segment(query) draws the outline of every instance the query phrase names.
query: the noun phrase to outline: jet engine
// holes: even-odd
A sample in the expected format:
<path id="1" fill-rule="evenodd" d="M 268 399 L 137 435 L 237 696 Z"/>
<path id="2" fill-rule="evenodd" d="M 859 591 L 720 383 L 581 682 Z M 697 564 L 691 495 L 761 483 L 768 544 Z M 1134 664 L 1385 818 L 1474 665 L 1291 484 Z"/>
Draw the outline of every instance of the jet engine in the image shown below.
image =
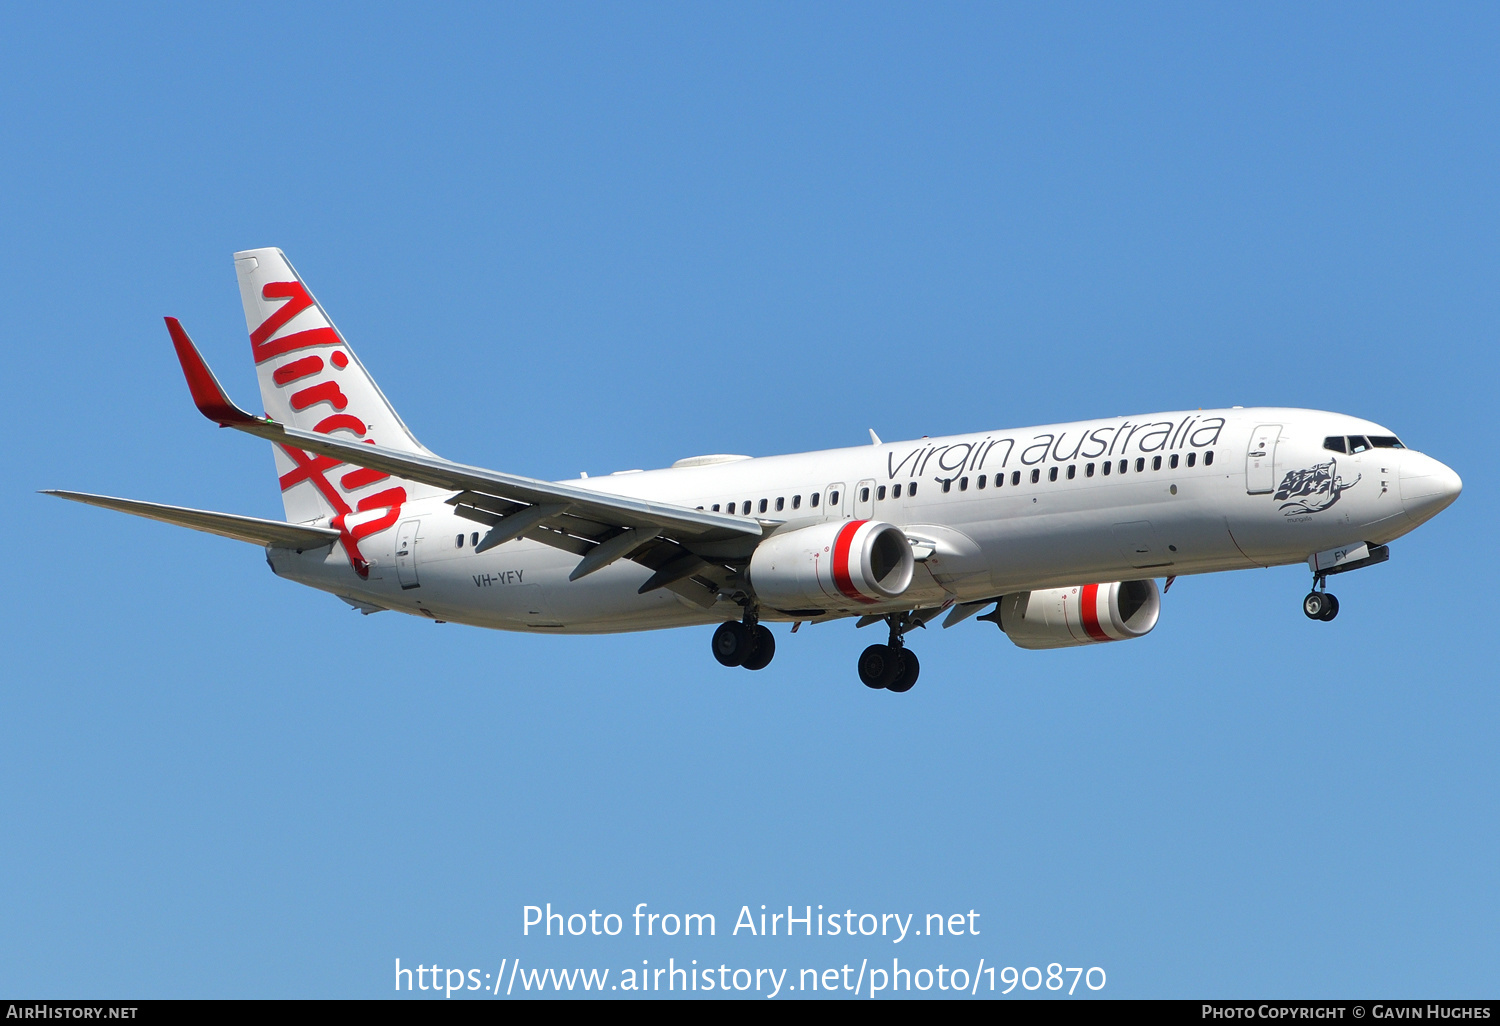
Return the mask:
<path id="1" fill-rule="evenodd" d="M 1150 632 L 1159 620 L 1160 596 L 1154 579 L 1114 582 L 1006 595 L 1000 599 L 996 611 L 984 619 L 993 619 L 1017 646 L 1027 649 L 1052 649 L 1141 637 Z"/>
<path id="2" fill-rule="evenodd" d="M 901 596 L 912 581 L 915 563 L 911 546 L 900 528 L 878 521 L 856 520 L 829 522 L 773 535 L 759 544 L 753 555 L 748 569 L 750 583 L 761 603 L 786 612 L 854 611 Z"/>

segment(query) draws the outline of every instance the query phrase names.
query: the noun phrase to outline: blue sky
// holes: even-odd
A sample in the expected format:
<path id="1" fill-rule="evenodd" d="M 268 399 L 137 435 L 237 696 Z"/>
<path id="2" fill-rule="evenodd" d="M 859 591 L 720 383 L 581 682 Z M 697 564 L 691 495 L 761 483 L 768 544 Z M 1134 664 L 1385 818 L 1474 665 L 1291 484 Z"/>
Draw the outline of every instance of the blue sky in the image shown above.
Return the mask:
<path id="1" fill-rule="evenodd" d="M 643 960 L 805 968 L 901 956 L 904 964 L 1102 966 L 1109 996 L 1492 996 L 1500 982 L 1493 513 L 1500 15 L 1485 5 L 286 6 L 44 6 L 7 12 L 0 45 L 0 195 L 8 426 L 1 497 L 11 540 L 0 717 L 0 992 L 18 996 L 383 996 L 401 964 L 633 967 Z M 868 693 L 853 675 L 866 635 L 843 623 L 778 634 L 778 660 L 761 674 L 725 671 L 710 659 L 707 629 L 600 638 L 529 637 L 353 611 L 272 576 L 256 548 L 37 496 L 56 486 L 274 517 L 281 511 L 264 445 L 208 426 L 191 408 L 159 318 L 180 316 L 239 400 L 255 400 L 230 252 L 282 246 L 425 445 L 451 458 L 545 478 L 660 465 L 701 452 L 779 453 L 889 439 L 1163 409 L 1266 404 L 1334 409 L 1380 421 L 1464 475 L 1464 497 L 1375 568 L 1339 580 L 1340 620 L 1306 622 L 1298 567 L 1178 580 L 1148 639 L 1078 651 L 1023 653 L 985 622 L 918 636 L 922 682 L 907 696 Z M 980 912 L 981 936 L 886 942 L 723 937 L 742 904 L 882 912 Z M 722 935 L 710 941 L 521 937 L 521 906 L 549 902 L 563 910 L 715 912 Z"/>

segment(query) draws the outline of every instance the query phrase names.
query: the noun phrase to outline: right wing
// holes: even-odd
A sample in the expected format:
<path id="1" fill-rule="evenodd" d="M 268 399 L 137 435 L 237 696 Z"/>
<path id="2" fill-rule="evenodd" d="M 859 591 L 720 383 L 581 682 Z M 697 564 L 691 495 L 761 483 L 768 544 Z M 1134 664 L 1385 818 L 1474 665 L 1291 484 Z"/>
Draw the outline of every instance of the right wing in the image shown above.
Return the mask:
<path id="1" fill-rule="evenodd" d="M 114 510 L 247 542 L 294 549 L 300 551 L 329 546 L 341 537 L 337 530 L 291 524 L 279 521 L 149 502 L 61 490 L 44 490 L 42 493 L 86 504 Z"/>
<path id="2" fill-rule="evenodd" d="M 254 417 L 231 402 L 176 318 L 165 319 L 196 406 L 209 420 L 291 447 L 456 492 L 448 501 L 462 517 L 491 526 L 481 550 L 521 536 L 584 556 L 571 577 L 575 579 L 625 557 L 656 571 L 640 590 L 644 592 L 666 587 L 707 607 L 738 572 L 733 564 L 747 559 L 764 533 L 760 521 L 671 504 L 603 493 L 574 485 L 543 481 L 455 463 L 433 456 L 391 449 L 290 428 L 267 417 Z"/>

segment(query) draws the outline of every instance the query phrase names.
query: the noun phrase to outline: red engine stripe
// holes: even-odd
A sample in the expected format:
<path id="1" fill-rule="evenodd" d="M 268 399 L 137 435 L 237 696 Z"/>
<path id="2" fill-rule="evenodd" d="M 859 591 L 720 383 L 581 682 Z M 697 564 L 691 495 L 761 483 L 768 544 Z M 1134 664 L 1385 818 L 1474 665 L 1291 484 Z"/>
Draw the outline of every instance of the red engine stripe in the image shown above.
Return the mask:
<path id="1" fill-rule="evenodd" d="M 866 604 L 873 604 L 875 600 L 864 596 L 854 587 L 849 570 L 850 552 L 854 536 L 860 527 L 868 521 L 860 520 L 847 523 L 840 531 L 835 540 L 832 565 L 834 581 L 840 592 L 847 597 Z"/>
<path id="2" fill-rule="evenodd" d="M 1096 641 L 1106 641 L 1113 640 L 1104 631 L 1100 624 L 1097 611 L 1097 602 L 1099 585 L 1091 584 L 1083 587 L 1081 594 L 1080 611 L 1084 628 L 1092 639 Z"/>

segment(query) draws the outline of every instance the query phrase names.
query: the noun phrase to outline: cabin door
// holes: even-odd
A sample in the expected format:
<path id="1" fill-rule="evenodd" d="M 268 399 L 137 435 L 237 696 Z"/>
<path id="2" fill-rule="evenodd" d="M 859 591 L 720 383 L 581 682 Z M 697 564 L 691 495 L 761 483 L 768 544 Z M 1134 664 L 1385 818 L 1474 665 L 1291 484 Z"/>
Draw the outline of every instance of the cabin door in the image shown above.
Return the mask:
<path id="1" fill-rule="evenodd" d="M 1246 488 L 1248 494 L 1260 494 L 1272 492 L 1276 484 L 1275 467 L 1275 454 L 1281 425 L 1258 425 L 1251 435 L 1246 458 Z"/>
<path id="2" fill-rule="evenodd" d="M 395 558 L 400 586 L 404 590 L 414 589 L 420 586 L 417 569 L 416 552 L 418 529 L 420 525 L 420 519 L 411 519 L 403 522 L 399 526 L 396 544 Z"/>

